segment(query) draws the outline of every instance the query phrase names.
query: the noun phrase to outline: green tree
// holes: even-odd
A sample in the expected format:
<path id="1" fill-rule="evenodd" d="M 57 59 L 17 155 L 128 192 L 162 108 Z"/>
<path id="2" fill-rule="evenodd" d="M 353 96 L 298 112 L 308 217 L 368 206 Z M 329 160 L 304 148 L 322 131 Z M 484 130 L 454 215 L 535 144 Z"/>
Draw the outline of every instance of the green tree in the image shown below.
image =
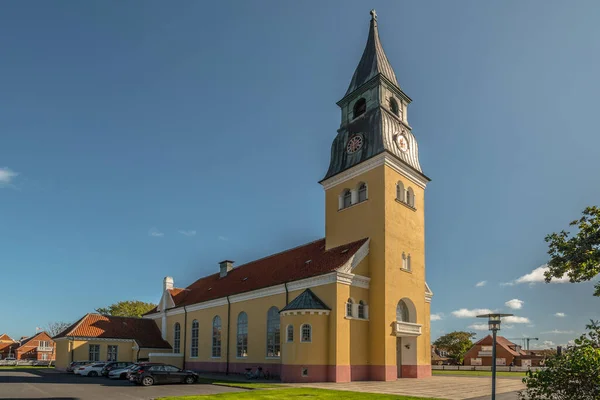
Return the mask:
<path id="1" fill-rule="evenodd" d="M 551 357 L 545 363 L 546 368 L 535 372 L 529 371 L 523 381 L 526 385 L 526 389 L 520 392 L 519 398 L 530 400 L 595 400 L 600 399 L 600 325 L 596 322 L 592 321 L 591 325 L 587 325 L 588 333 L 575 340 L 575 344 L 567 348 L 564 354 Z"/>
<path id="2" fill-rule="evenodd" d="M 144 314 L 156 307 L 156 304 L 148 303 L 140 301 L 122 301 L 113 304 L 107 307 L 99 308 L 95 311 L 103 315 L 117 316 L 132 317 L 140 317 Z"/>
<path id="3" fill-rule="evenodd" d="M 475 333 L 460 331 L 455 331 L 442 336 L 436 340 L 433 344 L 440 349 L 447 351 L 451 357 L 455 359 L 459 362 L 462 362 L 466 353 L 473 345 L 472 338 L 476 335 Z"/>
<path id="4" fill-rule="evenodd" d="M 580 219 L 571 222 L 569 226 L 577 226 L 578 232 L 573 235 L 566 231 L 551 234 L 546 236 L 545 240 L 549 245 L 548 253 L 551 257 L 548 263 L 549 270 L 545 272 L 545 281 L 549 282 L 554 278 L 560 278 L 566 275 L 573 282 L 589 281 L 600 273 L 600 208 L 594 206 L 585 208 Z M 595 296 L 600 296 L 600 282 L 595 287 Z"/>

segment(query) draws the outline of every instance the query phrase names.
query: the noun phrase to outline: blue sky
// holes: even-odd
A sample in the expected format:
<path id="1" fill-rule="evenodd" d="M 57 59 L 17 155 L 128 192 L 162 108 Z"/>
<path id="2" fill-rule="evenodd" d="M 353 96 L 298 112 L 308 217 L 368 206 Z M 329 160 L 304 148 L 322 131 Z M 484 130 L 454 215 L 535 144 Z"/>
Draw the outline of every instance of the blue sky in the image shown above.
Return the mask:
<path id="1" fill-rule="evenodd" d="M 423 171 L 432 178 L 426 197 L 427 280 L 435 294 L 431 310 L 442 319 L 432 322 L 432 337 L 480 322 L 468 317 L 476 308 L 511 311 L 529 322 L 506 324 L 505 337 L 532 335 L 559 345 L 578 335 L 590 318 L 599 318 L 599 299 L 592 296 L 592 284 L 530 284 L 536 277 L 520 279 L 546 262 L 545 234 L 565 228 L 587 206 L 600 200 L 598 105 L 600 58 L 600 3 L 580 0 L 576 7 L 561 1 L 446 2 L 442 1 L 233 2 L 73 1 L 4 3 L 0 19 L 0 183 L 0 252 L 2 321 L 0 331 L 21 337 L 54 320 L 72 321 L 95 308 L 126 299 L 158 301 L 164 275 L 173 275 L 177 286 L 184 286 L 203 275 L 217 271 L 217 262 L 228 257 L 239 264 L 324 236 L 324 193 L 318 182 L 324 175 L 341 113 L 335 103 L 343 96 L 366 42 L 370 7 L 377 8 L 383 45 L 404 91 L 413 99 L 408 116 L 418 142 Z"/>

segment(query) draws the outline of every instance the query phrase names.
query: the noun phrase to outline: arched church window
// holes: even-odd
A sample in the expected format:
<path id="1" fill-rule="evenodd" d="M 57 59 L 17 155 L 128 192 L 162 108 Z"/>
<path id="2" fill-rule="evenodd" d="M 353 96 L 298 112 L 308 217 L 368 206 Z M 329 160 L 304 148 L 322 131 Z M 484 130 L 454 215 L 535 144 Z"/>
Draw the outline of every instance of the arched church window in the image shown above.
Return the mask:
<path id="1" fill-rule="evenodd" d="M 348 189 L 346 189 L 343 194 L 343 208 L 347 208 L 347 207 L 351 206 L 352 202 L 352 198 L 351 191 Z"/>
<path id="2" fill-rule="evenodd" d="M 287 328 L 287 334 L 286 341 L 289 342 L 293 342 L 294 340 L 294 330 L 293 325 L 288 325 Z"/>
<path id="3" fill-rule="evenodd" d="M 353 309 L 353 300 L 350 298 L 349 298 L 346 304 L 346 316 L 348 317 L 352 317 Z"/>
<path id="4" fill-rule="evenodd" d="M 174 332 L 173 349 L 173 353 L 179 354 L 180 352 L 181 331 L 180 323 L 176 322 L 174 326 Z"/>
<path id="5" fill-rule="evenodd" d="M 360 183 L 358 189 L 358 202 L 361 202 L 367 200 L 367 185 L 364 183 Z"/>
<path id="6" fill-rule="evenodd" d="M 218 315 L 213 318 L 212 347 L 212 357 L 221 357 L 221 319 Z"/>
<path id="7" fill-rule="evenodd" d="M 312 330 L 311 325 L 307 324 L 303 324 L 301 327 L 301 342 L 311 342 L 312 340 Z"/>
<path id="8" fill-rule="evenodd" d="M 397 184 L 397 190 L 396 197 L 398 201 L 405 202 L 405 191 L 403 183 L 399 181 Z"/>
<path id="9" fill-rule="evenodd" d="M 267 319 L 267 357 L 280 357 L 280 325 L 279 312 L 278 308 L 273 306 L 268 310 Z"/>
<path id="10" fill-rule="evenodd" d="M 353 119 L 357 118 L 358 117 L 366 112 L 366 100 L 363 98 L 361 98 L 355 102 L 353 109 Z"/>
<path id="11" fill-rule="evenodd" d="M 406 192 L 406 202 L 409 206 L 414 207 L 415 200 L 414 197 L 414 192 L 412 188 L 410 187 L 409 186 Z"/>
<path id="12" fill-rule="evenodd" d="M 365 305 L 363 301 L 361 300 L 360 299 L 358 306 L 358 318 L 364 319 L 365 317 Z"/>
<path id="13" fill-rule="evenodd" d="M 247 357 L 248 353 L 248 317 L 245 312 L 241 312 L 238 316 L 237 323 L 237 357 Z"/>
<path id="14" fill-rule="evenodd" d="M 389 102 L 389 106 L 390 110 L 394 115 L 399 116 L 399 109 L 397 101 L 393 98 L 390 98 Z"/>
<path id="15" fill-rule="evenodd" d="M 408 308 L 406 304 L 402 299 L 398 303 L 396 313 L 396 317 L 398 322 L 409 322 L 409 312 Z"/>

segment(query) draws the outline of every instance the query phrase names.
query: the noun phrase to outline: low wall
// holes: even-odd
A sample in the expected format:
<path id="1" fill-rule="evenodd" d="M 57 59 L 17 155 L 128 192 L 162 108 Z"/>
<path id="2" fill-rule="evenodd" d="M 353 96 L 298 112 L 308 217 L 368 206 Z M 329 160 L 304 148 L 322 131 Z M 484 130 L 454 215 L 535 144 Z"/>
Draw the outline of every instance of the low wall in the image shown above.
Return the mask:
<path id="1" fill-rule="evenodd" d="M 465 371 L 491 371 L 493 367 L 489 366 L 467 366 L 445 365 L 431 365 L 432 370 Z M 497 366 L 496 369 L 499 372 L 525 372 L 530 370 L 535 371 L 543 369 L 543 367 L 531 367 L 509 366 Z"/>

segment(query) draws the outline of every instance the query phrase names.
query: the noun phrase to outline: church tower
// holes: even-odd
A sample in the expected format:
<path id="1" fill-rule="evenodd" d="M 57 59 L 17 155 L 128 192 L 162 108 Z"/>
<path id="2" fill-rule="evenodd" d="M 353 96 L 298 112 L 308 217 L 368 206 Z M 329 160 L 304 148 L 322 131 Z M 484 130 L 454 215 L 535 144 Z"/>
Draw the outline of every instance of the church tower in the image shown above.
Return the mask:
<path id="1" fill-rule="evenodd" d="M 394 380 L 398 377 L 423 377 L 431 375 L 430 358 L 430 303 L 432 295 L 425 281 L 424 194 L 429 179 L 424 174 L 419 163 L 418 144 L 408 120 L 408 106 L 412 101 L 399 86 L 396 75 L 385 54 L 379 37 L 377 15 L 372 9 L 368 38 L 364 51 L 345 95 L 337 104 L 341 109 L 341 125 L 331 147 L 331 160 L 327 173 L 321 182 L 326 194 L 326 248 L 330 249 L 364 238 L 369 238 L 368 265 L 361 270 L 353 272 L 370 278 L 368 346 L 370 378 L 374 380 Z"/>

